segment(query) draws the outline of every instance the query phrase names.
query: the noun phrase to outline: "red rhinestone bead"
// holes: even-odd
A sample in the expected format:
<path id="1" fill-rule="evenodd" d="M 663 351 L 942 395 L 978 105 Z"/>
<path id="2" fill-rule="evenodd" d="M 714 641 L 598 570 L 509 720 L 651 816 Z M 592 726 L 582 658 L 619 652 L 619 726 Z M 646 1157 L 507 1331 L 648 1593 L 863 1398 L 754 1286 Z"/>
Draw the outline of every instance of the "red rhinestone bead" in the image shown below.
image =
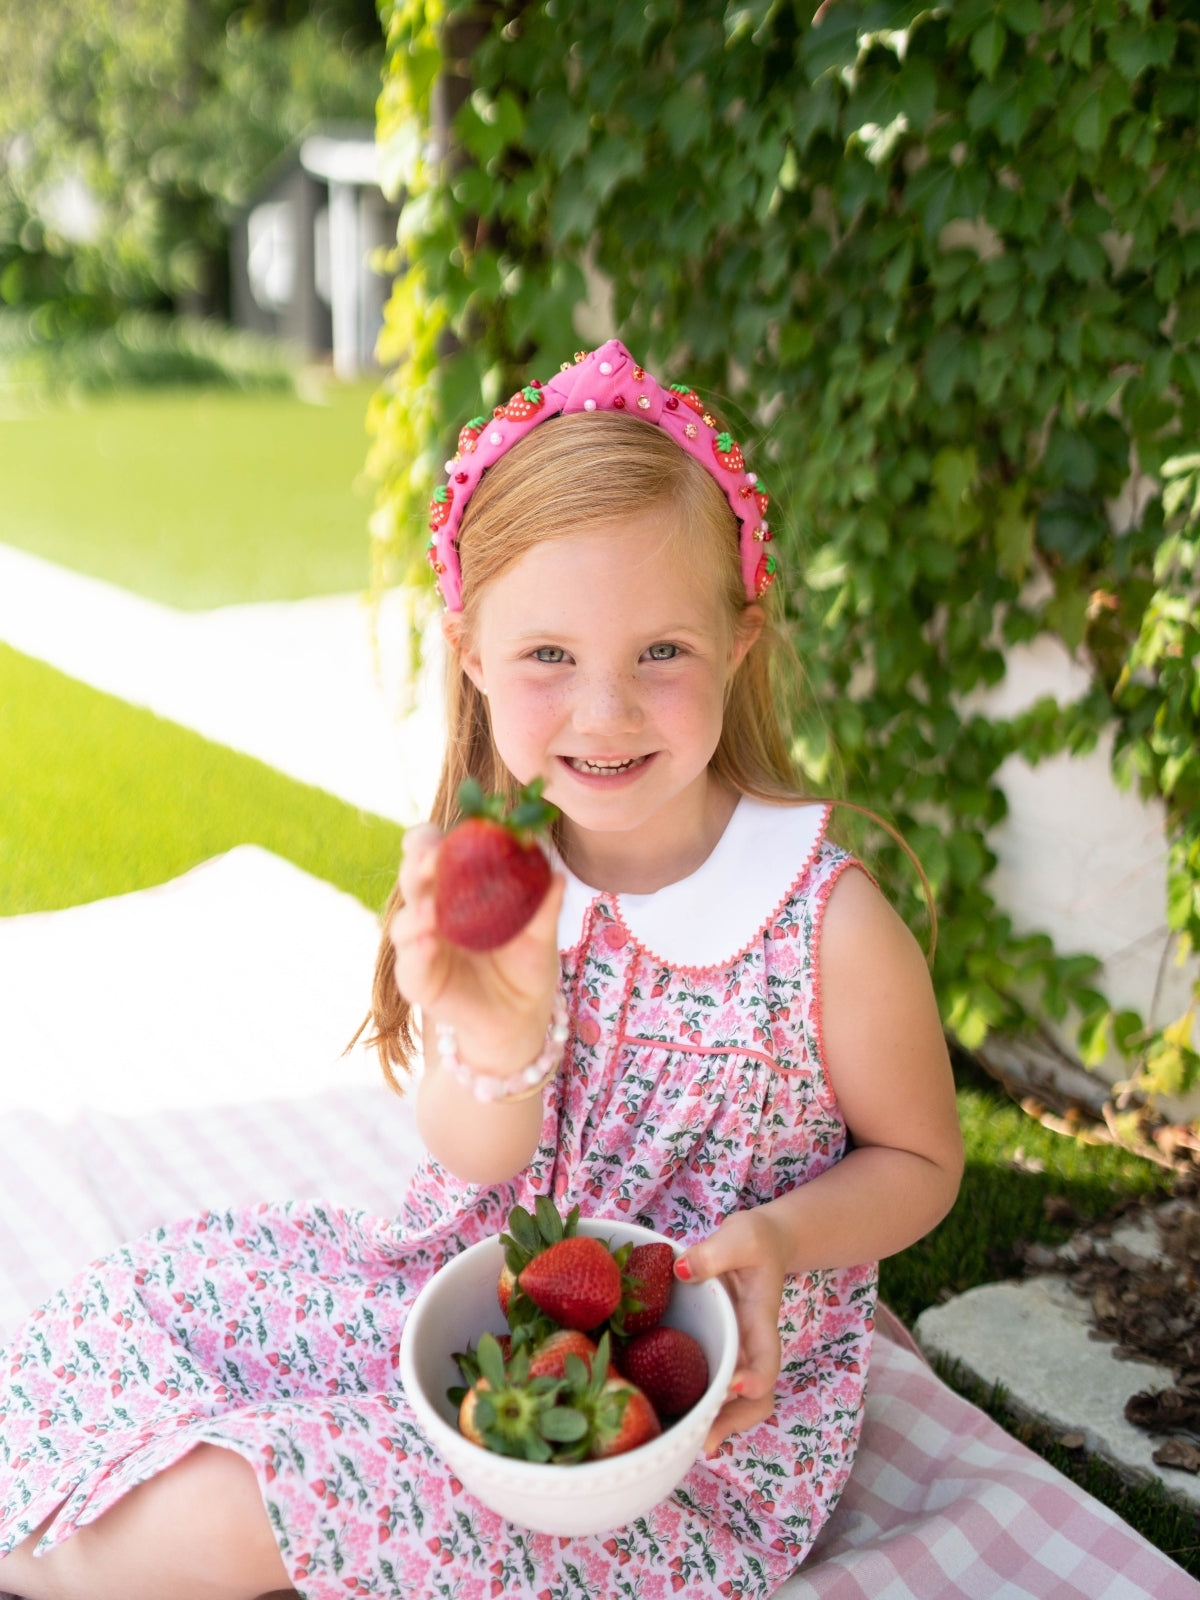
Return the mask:
<path id="1" fill-rule="evenodd" d="M 455 481 L 460 484 L 465 484 L 468 480 L 468 474 L 461 471 L 455 474 Z"/>
<path id="2" fill-rule="evenodd" d="M 666 409 L 677 410 L 679 403 L 678 397 L 674 395 L 669 395 L 664 402 Z"/>
<path id="3" fill-rule="evenodd" d="M 615 409 L 623 409 L 626 403 L 624 398 L 618 395 L 614 399 L 613 404 Z"/>

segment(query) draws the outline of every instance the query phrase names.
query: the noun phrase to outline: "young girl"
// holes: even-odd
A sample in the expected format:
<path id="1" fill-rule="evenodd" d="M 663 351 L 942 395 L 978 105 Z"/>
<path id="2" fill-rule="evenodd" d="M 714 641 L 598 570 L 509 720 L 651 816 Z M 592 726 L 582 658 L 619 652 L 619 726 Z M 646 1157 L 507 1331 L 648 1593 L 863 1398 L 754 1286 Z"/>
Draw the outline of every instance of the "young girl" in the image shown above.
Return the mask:
<path id="1" fill-rule="evenodd" d="M 826 835 L 830 807 L 801 799 L 772 695 L 768 500 L 728 434 L 687 386 L 662 387 L 614 340 L 466 428 L 433 507 L 432 559 L 447 608 L 449 741 L 432 826 L 410 830 L 377 968 L 373 1018 L 389 1082 L 436 1023 L 444 1035 L 416 1083 L 416 1117 L 428 1151 L 395 1219 L 296 1203 L 183 1220 L 117 1251 L 32 1315 L 0 1362 L 0 1587 L 34 1600 L 236 1600 L 294 1591 L 309 1600 L 346 1596 L 769 1596 L 804 1557 L 846 1483 L 861 1422 L 876 1295 L 876 1259 L 912 1244 L 946 1214 L 958 1189 L 962 1157 L 949 1064 L 922 954 L 868 877 Z M 542 1195 L 589 1215 L 626 1215 L 678 1240 L 681 1279 L 723 1278 L 741 1329 L 738 1367 L 700 1463 L 650 1515 L 610 1534 L 565 1541 L 504 1523 L 465 1492 L 421 1436 L 396 1375 L 398 1345 L 411 1301 L 435 1269 Z M 503 948 L 478 956 L 444 944 L 434 929 L 431 882 L 440 839 L 465 774 L 509 792 L 539 775 L 560 813 L 554 888 L 528 927 Z M 570 1026 L 564 1053 L 551 1024 L 564 1005 Z"/>

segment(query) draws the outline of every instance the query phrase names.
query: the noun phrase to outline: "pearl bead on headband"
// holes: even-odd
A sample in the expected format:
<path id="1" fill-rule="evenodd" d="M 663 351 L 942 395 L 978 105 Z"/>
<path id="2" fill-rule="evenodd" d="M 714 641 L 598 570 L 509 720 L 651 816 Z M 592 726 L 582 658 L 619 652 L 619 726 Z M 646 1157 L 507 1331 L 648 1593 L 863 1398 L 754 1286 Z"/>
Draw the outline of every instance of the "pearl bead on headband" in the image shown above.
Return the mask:
<path id="1" fill-rule="evenodd" d="M 722 489 L 738 522 L 742 573 L 748 600 L 759 599 L 774 580 L 778 563 L 765 547 L 773 539 L 765 514 L 769 498 L 754 473 L 746 471 L 741 448 L 687 384 L 664 386 L 637 364 L 622 343 L 612 339 L 592 353 L 578 352 L 546 385 L 534 380 L 488 418 L 474 418 L 460 430 L 456 456 L 447 464 L 448 482 L 437 489 L 430 503 L 431 540 L 427 554 L 448 611 L 463 607 L 457 537 L 463 511 L 486 469 L 541 422 L 555 415 L 599 410 L 625 412 L 660 427 L 708 471 Z"/>

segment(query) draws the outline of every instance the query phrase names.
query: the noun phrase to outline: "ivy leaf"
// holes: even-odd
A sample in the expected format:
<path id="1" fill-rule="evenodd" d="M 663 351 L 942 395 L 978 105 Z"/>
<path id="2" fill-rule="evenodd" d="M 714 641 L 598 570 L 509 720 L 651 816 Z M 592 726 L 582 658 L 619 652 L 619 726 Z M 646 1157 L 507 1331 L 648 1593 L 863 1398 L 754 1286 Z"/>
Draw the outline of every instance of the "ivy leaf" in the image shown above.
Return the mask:
<path id="1" fill-rule="evenodd" d="M 1081 12 L 1069 17 L 1064 23 L 1059 34 L 1059 48 L 1065 60 L 1086 71 L 1091 65 L 1091 20 L 1085 9 L 1081 8 Z"/>
<path id="2" fill-rule="evenodd" d="M 1082 432 L 1057 423 L 1051 430 L 1042 464 L 1043 473 L 1050 483 L 1080 490 L 1090 488 L 1096 480 L 1098 462 L 1095 447 Z"/>
<path id="3" fill-rule="evenodd" d="M 1043 10 L 1039 0 L 1001 0 L 1000 11 L 1006 25 L 1011 31 L 1026 36 L 1039 31 L 1043 26 Z"/>
<path id="4" fill-rule="evenodd" d="M 1047 495 L 1037 518 L 1037 539 L 1040 547 L 1057 554 L 1070 564 L 1078 564 L 1102 544 L 1109 533 L 1107 522 L 1091 498 L 1070 490 L 1062 490 Z"/>
<path id="5" fill-rule="evenodd" d="M 988 81 L 992 80 L 1003 53 L 1007 32 L 1003 22 L 996 16 L 991 16 L 972 35 L 969 50 L 970 58 L 981 73 Z"/>
<path id="6" fill-rule="evenodd" d="M 1130 106 L 1128 89 L 1115 74 L 1104 68 L 1093 75 L 1072 124 L 1072 135 L 1079 148 L 1089 153 L 1098 153 L 1103 146 L 1112 120 Z"/>
<path id="7" fill-rule="evenodd" d="M 819 24 L 810 28 L 805 34 L 801 45 L 800 58 L 809 82 L 814 84 L 825 73 L 833 69 L 851 66 L 857 60 L 859 25 L 858 7 L 849 5 L 833 5 L 826 10 Z"/>
<path id="8" fill-rule="evenodd" d="M 1034 544 L 1035 520 L 1025 507 L 1026 491 L 1024 483 L 1003 488 L 998 498 L 998 510 L 994 527 L 994 533 L 998 565 L 1004 575 L 1020 581 L 1028 570 Z"/>
<path id="9" fill-rule="evenodd" d="M 1154 24 L 1149 28 L 1141 28 L 1132 23 L 1119 23 L 1107 33 L 1105 41 L 1107 55 L 1122 76 L 1131 82 L 1150 66 L 1165 66 L 1170 63 L 1175 50 L 1176 32 L 1175 25 L 1168 20 Z"/>
<path id="10" fill-rule="evenodd" d="M 1045 618 L 1072 654 L 1082 645 L 1087 632 L 1087 614 L 1088 596 L 1081 588 L 1064 585 L 1046 605 Z"/>

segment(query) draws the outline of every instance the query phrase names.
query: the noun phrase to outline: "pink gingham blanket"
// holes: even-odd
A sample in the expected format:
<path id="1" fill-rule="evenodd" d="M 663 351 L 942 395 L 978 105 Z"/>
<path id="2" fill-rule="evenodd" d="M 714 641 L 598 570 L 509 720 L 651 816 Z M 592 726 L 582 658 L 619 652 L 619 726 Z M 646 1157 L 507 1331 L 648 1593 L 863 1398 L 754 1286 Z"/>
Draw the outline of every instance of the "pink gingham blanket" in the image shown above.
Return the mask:
<path id="1" fill-rule="evenodd" d="M 863 1432 L 850 1484 L 804 1566 L 777 1591 L 776 1600 L 1196 1600 L 1200 1585 L 1108 1511 L 945 1386 L 930 1370 L 902 1326 L 883 1312 L 877 1328 Z M 123 1118 L 88 1112 L 65 1124 L 28 1112 L 7 1113 L 0 1121 L 0 1343 L 28 1310 L 93 1258 L 151 1227 L 197 1211 L 261 1200 L 316 1197 L 385 1214 L 395 1209 L 419 1152 L 406 1108 L 383 1091 L 357 1086 L 300 1100 Z"/>

